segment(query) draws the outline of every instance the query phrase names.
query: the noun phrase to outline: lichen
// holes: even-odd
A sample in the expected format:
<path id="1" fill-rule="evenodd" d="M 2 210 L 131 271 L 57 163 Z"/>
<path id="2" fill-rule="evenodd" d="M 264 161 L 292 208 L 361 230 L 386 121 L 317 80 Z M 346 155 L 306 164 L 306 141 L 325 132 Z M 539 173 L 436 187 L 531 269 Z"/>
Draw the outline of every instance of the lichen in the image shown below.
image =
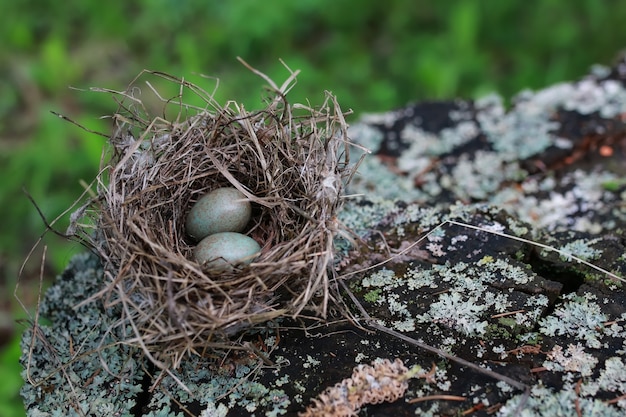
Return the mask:
<path id="1" fill-rule="evenodd" d="M 226 417 L 228 413 L 227 407 L 223 404 L 217 404 L 210 402 L 200 415 L 200 417 Z"/>
<path id="2" fill-rule="evenodd" d="M 593 241 L 588 241 L 580 239 L 568 243 L 560 248 L 559 247 L 561 259 L 568 262 L 572 260 L 571 256 L 573 255 L 583 260 L 588 261 L 598 259 L 601 254 L 600 250 L 593 248 L 593 244 L 599 240 L 597 238 Z"/>
<path id="3" fill-rule="evenodd" d="M 554 346 L 547 354 L 547 360 L 543 362 L 543 366 L 547 369 L 552 371 L 567 372 L 576 372 L 585 377 L 591 376 L 598 362 L 594 356 L 584 351 L 584 346 L 578 344 L 569 344 L 565 351 L 560 345 Z"/>
<path id="4" fill-rule="evenodd" d="M 120 343 L 120 332 L 127 330 L 116 326 L 118 312 L 113 309 L 105 309 L 98 303 L 91 303 L 76 307 L 82 301 L 100 289 L 104 276 L 97 257 L 86 253 L 73 257 L 64 273 L 57 278 L 56 282 L 47 292 L 40 306 L 41 315 L 51 322 L 45 326 L 42 321 L 25 332 L 22 341 L 22 363 L 25 369 L 23 373 L 24 380 L 29 382 L 22 387 L 21 393 L 29 415 L 111 415 L 130 416 L 138 393 L 143 390 L 141 384 L 144 374 L 142 363 L 134 358 L 132 349 Z M 54 390 L 54 397 L 47 394 Z"/>
<path id="5" fill-rule="evenodd" d="M 502 207 L 537 228 L 552 230 L 573 230 L 597 233 L 615 228 L 615 218 L 626 219 L 626 211 L 622 208 L 612 215 L 599 219 L 593 214 L 604 212 L 608 204 L 619 198 L 619 190 L 607 190 L 602 184 L 620 183 L 621 179 L 610 171 L 599 166 L 596 170 L 567 172 L 558 180 L 548 172 L 541 176 L 529 175 L 526 164 L 520 163 L 550 149 L 562 149 L 568 152 L 574 145 L 573 139 L 561 137 L 560 112 L 576 112 L 580 115 L 596 115 L 606 118 L 615 118 L 626 110 L 626 91 L 619 81 L 590 78 L 578 82 L 557 84 L 536 92 L 524 91 L 513 99 L 513 107 L 507 112 L 501 97 L 492 94 L 475 101 L 473 111 L 459 111 L 456 105 L 451 107 L 449 117 L 454 123 L 436 132 L 422 130 L 419 116 L 413 115 L 411 107 L 392 112 L 367 116 L 360 123 L 370 128 L 355 128 L 354 142 L 367 143 L 375 153 L 382 146 L 403 146 L 402 151 L 391 165 L 374 155 L 368 156 L 359 171 L 361 175 L 350 192 L 440 207 L 444 202 L 481 200 Z M 488 144 L 463 153 L 464 147 L 477 146 L 476 138 L 484 136 Z M 598 125 L 596 134 L 603 134 L 602 127 Z M 397 126 L 404 126 L 401 132 L 397 132 Z M 379 135 L 369 132 L 379 129 Z M 384 131 L 386 136 L 381 140 L 380 134 Z"/>
<path id="6" fill-rule="evenodd" d="M 471 297 L 467 299 L 463 299 L 459 293 L 455 291 L 454 292 L 442 294 L 437 302 L 430 305 L 429 315 L 435 323 L 440 323 L 453 328 L 468 336 L 473 336 L 477 337 L 482 335 L 486 332 L 487 322 L 480 320 L 481 314 L 487 307 L 480 304 L 477 299 Z"/>
<path id="7" fill-rule="evenodd" d="M 497 417 L 534 417 L 557 416 L 574 416 L 581 415 L 587 417 L 597 416 L 598 417 L 619 417 L 624 415 L 624 411 L 616 409 L 603 401 L 597 399 L 582 397 L 577 393 L 574 386 L 557 391 L 539 384 L 532 387 L 529 396 L 522 394 L 515 396 L 504 404 L 497 412 Z"/>
<path id="8" fill-rule="evenodd" d="M 486 151 L 476 151 L 471 159 L 464 155 L 458 161 L 452 170 L 450 179 L 443 178 L 442 180 L 450 182 L 450 187 L 460 199 L 467 201 L 472 199 L 477 200 L 485 200 L 501 188 L 503 182 L 508 181 L 520 181 L 525 175 L 516 162 L 508 162 L 502 158 L 501 153 Z"/>
<path id="9" fill-rule="evenodd" d="M 626 365 L 621 357 L 611 357 L 606 360 L 603 368 L 600 372 L 599 378 L 595 381 L 589 381 L 583 384 L 581 391 L 590 395 L 596 395 L 599 390 L 615 393 L 618 395 L 623 395 L 626 391 Z M 626 411 L 626 397 L 618 402 L 618 404 L 622 409 Z"/>
<path id="10" fill-rule="evenodd" d="M 543 294 L 528 295 L 519 292 L 501 291 L 496 288 L 532 285 L 539 278 L 533 271 L 514 261 L 500 258 L 486 262 L 484 257 L 477 257 L 476 262 L 464 262 L 446 263 L 442 265 L 425 265 L 421 263 L 399 274 L 390 269 L 383 268 L 363 276 L 360 282 L 363 289 L 362 297 L 372 300 L 371 290 L 377 290 L 373 312 L 396 330 L 403 332 L 413 332 L 420 323 L 436 324 L 442 328 L 453 329 L 463 336 L 478 337 L 485 336 L 488 332 L 492 336 L 497 334 L 511 337 L 533 327 L 548 304 L 548 298 Z M 509 311 L 515 312 L 500 319 L 491 319 L 492 315 L 505 313 Z M 440 289 L 434 295 L 432 289 Z"/>
<path id="11" fill-rule="evenodd" d="M 601 308 L 594 300 L 596 297 L 588 292 L 581 296 L 574 294 L 566 294 L 561 298 L 565 301 L 551 315 L 540 320 L 540 332 L 548 336 L 563 335 L 568 335 L 584 341 L 587 347 L 596 348 L 600 348 L 602 344 L 601 340 L 603 336 L 604 322 L 608 321 L 608 316 L 602 312 Z"/>
<path id="12" fill-rule="evenodd" d="M 386 287 L 395 285 L 396 277 L 394 271 L 386 268 L 383 268 L 378 271 L 367 276 L 361 281 L 361 285 L 365 288 L 372 287 Z"/>
<path id="13" fill-rule="evenodd" d="M 55 416 L 104 415 L 135 416 L 139 393 L 144 391 L 145 369 L 151 368 L 139 352 L 120 342 L 119 332 L 130 331 L 116 326 L 119 320 L 119 312 L 114 309 L 106 309 L 96 302 L 79 305 L 83 300 L 100 289 L 103 271 L 96 256 L 89 254 L 81 254 L 72 258 L 66 270 L 48 290 L 40 307 L 41 314 L 50 321 L 49 325 L 40 324 L 26 331 L 22 343 L 25 384 L 21 393 L 30 416 Z M 179 417 L 185 415 L 180 408 L 193 404 L 205 407 L 202 415 L 225 415 L 227 410 L 237 406 L 252 412 L 263 406 L 268 416 L 284 415 L 291 401 L 280 387 L 289 382 L 287 374 L 276 378 L 268 387 L 253 380 L 259 369 L 259 359 L 251 358 L 221 368 L 212 366 L 200 357 L 193 357 L 171 374 L 177 376 L 178 381 L 168 375 L 163 378 L 147 403 L 141 406 L 146 408 L 146 416 Z M 275 344 L 276 337 L 270 334 L 264 339 L 270 348 Z M 183 381 L 188 391 L 182 388 L 179 381 Z M 279 367 L 281 363 L 278 357 L 276 362 Z M 46 394 L 53 389 L 54 395 Z"/>

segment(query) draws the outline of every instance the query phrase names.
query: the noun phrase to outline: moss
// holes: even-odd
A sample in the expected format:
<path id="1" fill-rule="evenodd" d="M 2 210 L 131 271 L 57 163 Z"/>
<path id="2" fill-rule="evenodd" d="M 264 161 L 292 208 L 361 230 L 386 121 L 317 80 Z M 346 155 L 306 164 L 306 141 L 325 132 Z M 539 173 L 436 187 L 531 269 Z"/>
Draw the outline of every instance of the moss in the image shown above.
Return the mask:
<path id="1" fill-rule="evenodd" d="M 512 332 L 505 327 L 492 323 L 487 326 L 485 333 L 484 338 L 491 340 L 505 339 L 506 340 L 513 338 Z"/>
<path id="2" fill-rule="evenodd" d="M 514 330 L 517 326 L 518 328 L 516 320 L 514 318 L 504 317 L 503 317 L 498 319 L 498 323 L 509 328 L 513 330 L 513 328 Z"/>
<path id="3" fill-rule="evenodd" d="M 371 290 L 364 294 L 363 298 L 367 301 L 371 303 L 373 303 L 377 302 L 380 298 L 382 291 L 381 289 L 373 289 L 375 290 Z"/>
<path id="4" fill-rule="evenodd" d="M 361 292 L 363 288 L 360 283 L 360 281 L 355 280 L 351 280 L 348 285 L 349 285 L 350 290 L 354 292 L 355 293 L 359 293 Z"/>
<path id="5" fill-rule="evenodd" d="M 624 282 L 616 279 L 610 278 L 599 277 L 607 288 L 615 290 L 616 289 L 623 289 L 624 287 Z M 612 272 L 617 274 L 619 274 L 616 272 Z"/>
<path id="6" fill-rule="evenodd" d="M 485 255 L 484 257 L 480 259 L 477 263 L 477 265 L 484 265 L 495 262 L 493 256 L 489 255 Z"/>
<path id="7" fill-rule="evenodd" d="M 521 261 L 525 259 L 527 256 L 526 252 L 522 250 L 519 250 L 515 252 L 514 257 L 517 261 Z"/>
<path id="8" fill-rule="evenodd" d="M 540 333 L 536 332 L 523 332 L 525 333 L 520 333 L 516 335 L 516 341 L 525 345 L 537 346 L 541 345 L 543 338 Z"/>

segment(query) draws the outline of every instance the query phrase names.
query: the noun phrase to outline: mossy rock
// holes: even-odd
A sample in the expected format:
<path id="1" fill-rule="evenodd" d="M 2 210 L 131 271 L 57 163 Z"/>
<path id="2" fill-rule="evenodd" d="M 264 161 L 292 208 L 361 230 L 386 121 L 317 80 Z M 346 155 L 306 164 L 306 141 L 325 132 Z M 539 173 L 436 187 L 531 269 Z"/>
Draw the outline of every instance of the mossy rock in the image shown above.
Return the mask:
<path id="1" fill-rule="evenodd" d="M 74 307 L 99 289 L 103 274 L 94 255 L 78 255 L 44 296 L 40 311 L 45 320 L 26 332 L 23 341 L 24 387 L 22 392 L 29 415 L 211 416 L 298 415 L 318 394 L 351 376 L 354 367 L 381 359 L 401 359 L 407 367 L 422 367 L 409 382 L 403 400 L 361 405 L 360 415 L 438 415 L 514 416 L 523 409 L 526 416 L 587 415 L 621 416 L 626 413 L 626 359 L 626 294 L 620 277 L 626 276 L 624 234 L 626 222 L 624 149 L 626 102 L 623 72 L 612 70 L 601 76 L 592 74 L 579 82 L 556 85 L 535 93 L 523 92 L 507 111 L 499 98 L 421 104 L 365 118 L 351 128 L 351 139 L 371 148 L 373 155 L 366 160 L 348 192 L 365 194 L 346 203 L 339 219 L 358 235 L 358 247 L 337 238 L 336 274 L 346 285 L 341 298 L 352 318 L 338 313 L 326 319 L 275 320 L 250 330 L 240 338 L 249 351 L 206 351 L 165 372 L 154 368 L 138 348 L 120 342 L 132 330 L 113 326 L 118 333 L 106 332 L 121 314 L 114 308 L 105 309 L 96 303 Z M 501 378 L 442 356 L 424 344 L 498 374 Z M 576 261 L 581 259 L 602 269 Z M 364 312 L 376 321 L 365 320 Z"/>

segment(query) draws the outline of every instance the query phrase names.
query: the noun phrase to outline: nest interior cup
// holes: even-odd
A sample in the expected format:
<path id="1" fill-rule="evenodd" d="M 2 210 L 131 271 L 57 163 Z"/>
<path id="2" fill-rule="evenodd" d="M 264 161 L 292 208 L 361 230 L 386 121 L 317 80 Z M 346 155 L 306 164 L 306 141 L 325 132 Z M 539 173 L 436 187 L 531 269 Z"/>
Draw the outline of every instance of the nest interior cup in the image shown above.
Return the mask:
<path id="1" fill-rule="evenodd" d="M 304 308 L 324 316 L 330 299 L 330 271 L 334 254 L 333 239 L 337 231 L 336 213 L 340 207 L 343 189 L 358 164 L 350 165 L 346 121 L 335 97 L 327 92 L 324 103 L 317 108 L 288 103 L 285 96 L 294 83 L 296 72 L 280 87 L 261 74 L 270 85 L 267 107 L 252 112 L 232 101 L 222 108 L 210 95 L 191 83 L 168 75 L 146 71 L 141 74 L 121 96 L 121 103 L 110 140 L 111 156 L 98 179 L 97 197 L 80 210 L 80 218 L 89 217 L 96 229 L 74 225 L 98 252 L 104 263 L 107 278 L 106 287 L 98 296 L 109 305 L 118 305 L 122 315 L 121 325 L 131 324 L 136 334 L 132 337 L 160 365 L 177 367 L 184 355 L 210 347 L 213 342 L 223 344 L 241 331 L 280 316 L 297 316 Z M 192 256 L 196 242 L 185 234 L 185 219 L 194 203 L 204 194 L 221 187 L 233 187 L 252 203 L 251 219 L 242 233 L 257 242 L 261 249 L 253 262 L 226 269 L 214 269 L 198 264 Z M 167 100 L 164 106 L 177 110 L 171 119 L 150 116 L 149 105 L 136 87 L 143 77 L 151 77 L 150 90 L 155 91 L 155 80 L 178 86 L 180 93 L 176 99 Z M 204 106 L 186 105 L 185 100 L 189 95 L 202 98 Z"/>

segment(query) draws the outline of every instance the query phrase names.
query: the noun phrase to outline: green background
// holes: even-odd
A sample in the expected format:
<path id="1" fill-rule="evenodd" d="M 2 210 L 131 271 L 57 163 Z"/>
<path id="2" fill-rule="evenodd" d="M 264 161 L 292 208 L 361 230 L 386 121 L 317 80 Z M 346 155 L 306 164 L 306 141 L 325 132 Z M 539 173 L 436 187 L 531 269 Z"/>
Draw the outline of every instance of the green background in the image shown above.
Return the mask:
<path id="1" fill-rule="evenodd" d="M 559 81 L 574 80 L 585 74 L 592 64 L 610 64 L 626 45 L 626 2 L 605 0 L 467 1 L 262 0 L 212 1 L 203 0 L 83 1 L 6 1 L 0 13 L 0 180 L 0 295 L 0 417 L 24 415 L 19 398 L 19 326 L 13 320 L 26 314 L 12 296 L 19 267 L 45 226 L 22 190 L 27 189 L 48 219 L 56 218 L 82 193 L 81 180 L 88 182 L 96 175 L 104 139 L 87 133 L 53 115 L 51 111 L 59 112 L 92 129 L 108 133 L 110 126 L 106 117 L 117 109 L 109 94 L 86 92 L 91 86 L 122 90 L 143 69 L 159 70 L 185 78 L 200 73 L 220 78 L 217 101 L 236 100 L 251 108 L 260 106 L 263 82 L 235 60 L 238 55 L 280 83 L 289 75 L 279 62 L 280 57 L 293 69 L 303 70 L 291 95 L 291 102 L 308 100 L 314 105 L 322 102 L 324 89 L 336 94 L 343 108 L 355 110 L 351 122 L 364 112 L 383 112 L 418 100 L 478 97 L 495 90 L 507 98 L 524 88 L 537 89 Z M 43 243 L 49 245 L 45 263 L 44 286 L 79 248 L 49 234 Z M 42 244 L 21 275 L 19 297 L 31 312 L 36 303 Z M 208 91 L 216 85 L 212 79 L 203 80 Z M 56 224 L 61 231 L 68 225 L 66 217 Z"/>

